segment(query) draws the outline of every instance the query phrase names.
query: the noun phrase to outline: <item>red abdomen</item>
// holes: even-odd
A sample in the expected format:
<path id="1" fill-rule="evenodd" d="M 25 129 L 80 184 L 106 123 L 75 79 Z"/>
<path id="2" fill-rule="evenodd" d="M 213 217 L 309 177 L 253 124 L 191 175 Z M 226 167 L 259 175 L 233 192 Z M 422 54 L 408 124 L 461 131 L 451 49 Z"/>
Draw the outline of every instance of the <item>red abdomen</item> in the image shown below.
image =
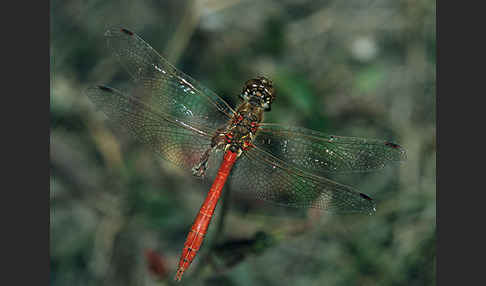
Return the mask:
<path id="1" fill-rule="evenodd" d="M 227 151 L 225 155 L 214 182 L 207 195 L 206 199 L 201 207 L 188 235 L 183 249 L 175 279 L 180 281 L 184 272 L 189 266 L 195 257 L 202 244 L 205 235 L 213 214 L 221 193 L 221 191 L 234 164 L 237 158 L 237 153 Z"/>

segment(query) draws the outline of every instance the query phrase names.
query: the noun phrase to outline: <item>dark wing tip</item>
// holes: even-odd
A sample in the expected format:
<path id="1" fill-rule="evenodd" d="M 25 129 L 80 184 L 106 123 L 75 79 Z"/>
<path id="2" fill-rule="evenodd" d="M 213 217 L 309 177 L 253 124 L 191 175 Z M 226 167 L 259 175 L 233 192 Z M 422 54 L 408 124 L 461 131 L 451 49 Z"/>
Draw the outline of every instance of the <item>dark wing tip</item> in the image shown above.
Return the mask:
<path id="1" fill-rule="evenodd" d="M 112 88 L 102 85 L 98 85 L 97 88 L 103 91 L 107 92 L 114 93 L 114 90 Z"/>
<path id="2" fill-rule="evenodd" d="M 120 31 L 131 36 L 135 35 L 134 34 L 134 33 L 128 30 L 129 29 L 121 28 Z"/>
<path id="3" fill-rule="evenodd" d="M 119 27 L 112 27 L 107 30 L 104 35 L 107 37 L 114 37 L 120 34 L 124 34 L 129 36 L 133 36 L 135 35 L 134 32 L 131 31 L 127 29 Z"/>
<path id="4" fill-rule="evenodd" d="M 367 195 L 363 193 L 359 193 L 360 196 L 365 199 L 371 201 L 373 201 L 373 199 Z"/>
<path id="5" fill-rule="evenodd" d="M 397 149 L 401 149 L 402 147 L 399 145 L 392 142 L 385 142 L 385 145 L 389 147 Z"/>
<path id="6" fill-rule="evenodd" d="M 389 147 L 396 150 L 399 154 L 398 155 L 398 161 L 402 161 L 406 159 L 406 152 L 404 148 L 402 146 L 392 142 L 384 142 L 385 146 Z"/>
<path id="7" fill-rule="evenodd" d="M 368 208 L 367 209 L 368 215 L 373 215 L 376 211 L 376 205 L 373 199 L 367 195 L 363 193 L 359 193 L 360 197 L 366 200 L 370 203 L 370 207 Z"/>

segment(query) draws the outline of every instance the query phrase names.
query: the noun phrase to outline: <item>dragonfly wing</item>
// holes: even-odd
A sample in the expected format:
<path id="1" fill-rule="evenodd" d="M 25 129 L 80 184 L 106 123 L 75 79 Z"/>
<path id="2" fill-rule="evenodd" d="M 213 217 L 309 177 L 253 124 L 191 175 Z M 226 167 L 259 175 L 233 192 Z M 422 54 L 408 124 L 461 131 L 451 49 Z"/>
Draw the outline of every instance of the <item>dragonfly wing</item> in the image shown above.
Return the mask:
<path id="1" fill-rule="evenodd" d="M 351 172 L 356 171 L 361 172 L 379 169 L 392 162 L 405 160 L 406 156 L 405 150 L 399 145 L 389 142 L 380 140 L 328 135 L 315 131 L 303 128 L 283 126 L 276 124 L 262 124 L 255 139 L 254 144 L 263 150 L 281 159 L 290 165 L 318 175 L 333 172 Z"/>
<path id="2" fill-rule="evenodd" d="M 329 211 L 333 213 L 361 213 L 372 214 L 376 211 L 374 201 L 366 195 L 358 192 L 349 187 L 309 173 L 293 167 L 260 148 L 256 147 L 243 153 L 241 157 L 236 163 L 230 179 L 230 183 L 233 188 L 253 192 L 260 199 L 286 206 L 295 207 L 308 207 L 317 208 Z"/>
<path id="3" fill-rule="evenodd" d="M 227 103 L 216 94 L 189 76 L 178 70 L 159 54 L 147 43 L 135 33 L 123 28 L 113 28 L 106 31 L 105 36 L 109 47 L 114 55 L 131 76 L 139 88 L 145 89 L 141 94 L 145 97 L 143 101 L 158 109 L 168 112 L 189 124 L 193 123 L 202 124 L 216 129 L 229 120 L 235 112 Z"/>
<path id="4" fill-rule="evenodd" d="M 106 114 L 109 119 L 128 130 L 137 140 L 147 145 L 162 157 L 189 171 L 194 165 L 198 163 L 203 153 L 210 148 L 211 142 L 211 135 L 206 130 L 180 122 L 178 119 L 154 109 L 136 97 L 127 95 L 115 89 L 105 86 L 99 86 L 86 89 L 86 94 L 96 106 Z"/>

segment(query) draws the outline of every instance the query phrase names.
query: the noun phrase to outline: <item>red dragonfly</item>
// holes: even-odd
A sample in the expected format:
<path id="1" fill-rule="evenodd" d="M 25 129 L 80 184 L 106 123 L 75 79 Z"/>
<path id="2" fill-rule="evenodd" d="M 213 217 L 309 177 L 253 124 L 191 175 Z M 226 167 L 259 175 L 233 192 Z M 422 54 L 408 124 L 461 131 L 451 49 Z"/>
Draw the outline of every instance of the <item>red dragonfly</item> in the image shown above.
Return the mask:
<path id="1" fill-rule="evenodd" d="M 111 28 L 105 34 L 109 48 L 133 79 L 135 87 L 129 94 L 104 85 L 89 88 L 86 94 L 109 118 L 127 129 L 139 141 L 147 145 L 162 157 L 189 171 L 195 176 L 215 178 L 186 239 L 175 278 L 179 280 L 192 262 L 201 246 L 223 187 L 227 181 L 235 189 L 252 192 L 257 198 L 292 207 L 311 207 L 339 213 L 360 213 L 373 214 L 376 210 L 374 201 L 367 195 L 325 178 L 325 174 L 332 172 L 369 171 L 384 167 L 388 162 L 404 160 L 406 151 L 400 146 L 387 141 L 326 135 L 309 129 L 263 123 L 263 114 L 269 111 L 275 98 L 275 89 L 271 80 L 261 76 L 247 81 L 239 95 L 241 102 L 235 109 L 216 94 L 173 66 L 135 33 L 123 28 Z"/>

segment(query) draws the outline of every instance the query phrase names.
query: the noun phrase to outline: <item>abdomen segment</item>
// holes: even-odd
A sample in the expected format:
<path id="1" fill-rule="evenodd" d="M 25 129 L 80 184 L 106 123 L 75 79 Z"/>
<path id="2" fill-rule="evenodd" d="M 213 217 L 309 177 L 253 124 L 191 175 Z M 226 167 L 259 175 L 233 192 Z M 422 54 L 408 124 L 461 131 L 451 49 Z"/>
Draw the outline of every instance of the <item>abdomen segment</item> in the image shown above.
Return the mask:
<path id="1" fill-rule="evenodd" d="M 176 280 L 180 281 L 184 272 L 192 262 L 201 246 L 205 235 L 221 193 L 221 191 L 234 164 L 237 158 L 237 154 L 228 150 L 225 155 L 214 182 L 208 193 L 208 194 L 193 224 L 184 244 L 184 248 L 183 249 L 175 279 Z"/>

